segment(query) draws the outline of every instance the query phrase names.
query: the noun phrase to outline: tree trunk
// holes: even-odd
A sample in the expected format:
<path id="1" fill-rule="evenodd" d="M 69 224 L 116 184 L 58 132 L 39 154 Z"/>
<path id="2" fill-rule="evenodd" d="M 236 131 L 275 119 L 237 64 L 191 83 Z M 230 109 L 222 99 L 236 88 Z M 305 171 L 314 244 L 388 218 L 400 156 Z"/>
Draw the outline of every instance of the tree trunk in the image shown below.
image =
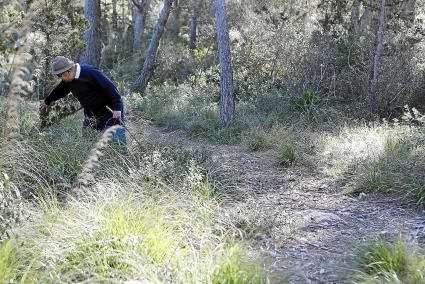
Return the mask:
<path id="1" fill-rule="evenodd" d="M 121 30 L 122 34 L 121 33 L 121 38 L 124 39 L 126 34 L 127 29 L 126 28 L 126 8 L 125 10 L 126 5 L 126 1 L 124 0 L 122 0 L 121 7 L 122 5 L 122 11 L 121 15 L 122 19 L 121 28 L 122 26 Z"/>
<path id="2" fill-rule="evenodd" d="M 361 0 L 354 0 L 352 5 L 351 12 L 351 27 L 354 32 L 355 33 L 357 34 L 359 23 L 358 19 L 359 19 L 360 1 Z"/>
<path id="3" fill-rule="evenodd" d="M 134 0 L 133 3 L 135 7 L 134 9 L 135 19 L 134 29 L 133 46 L 133 52 L 135 52 L 140 51 L 144 40 L 144 35 L 145 25 L 149 4 L 149 0 L 142 0 L 141 3 Z"/>
<path id="4" fill-rule="evenodd" d="M 164 5 L 162 9 L 156 24 L 154 28 L 152 37 L 147 51 L 147 55 L 144 63 L 143 70 L 141 74 L 134 84 L 132 90 L 134 92 L 139 92 L 143 96 L 149 81 L 152 75 L 153 75 L 155 58 L 161 37 L 164 31 L 164 28 L 168 19 L 171 7 L 173 0 L 164 0 Z"/>
<path id="5" fill-rule="evenodd" d="M 179 39 L 178 38 L 180 31 L 180 11 L 181 9 L 179 0 L 174 0 L 173 10 L 172 17 L 171 25 L 170 29 L 172 33 L 172 38 L 175 42 Z"/>
<path id="6" fill-rule="evenodd" d="M 112 29 L 114 33 L 116 32 L 118 28 L 117 13 L 117 0 L 112 0 Z"/>
<path id="7" fill-rule="evenodd" d="M 373 68 L 373 73 L 371 82 L 369 95 L 368 99 L 367 108 L 370 114 L 374 114 L 373 113 L 375 106 L 375 102 L 378 80 L 378 74 L 380 63 L 381 52 L 383 45 L 383 37 L 385 18 L 385 0 L 381 0 L 381 8 L 380 12 L 379 25 L 376 37 L 376 46 L 374 55 Z"/>
<path id="8" fill-rule="evenodd" d="M 228 124 L 234 118 L 235 112 L 235 102 L 233 92 L 233 75 L 231 57 L 229 36 L 227 24 L 227 15 L 225 3 L 225 0 L 214 0 L 216 19 L 217 41 L 219 55 L 220 71 L 220 101 L 221 105 L 220 110 L 220 114 L 221 124 L 224 126 Z"/>
<path id="9" fill-rule="evenodd" d="M 203 0 L 198 0 L 193 9 L 191 18 L 190 33 L 189 44 L 189 48 L 193 50 L 194 49 L 196 48 L 197 32 L 197 21 L 198 15 L 202 6 L 203 2 Z"/>
<path id="10" fill-rule="evenodd" d="M 370 9 L 369 7 L 365 7 L 365 10 L 362 15 L 359 21 L 358 27 L 357 29 L 357 33 L 361 34 L 368 25 L 371 21 L 372 17 L 372 12 L 371 14 Z"/>
<path id="11" fill-rule="evenodd" d="M 372 13 L 370 13 L 370 7 L 366 6 L 365 5 L 363 13 L 360 18 L 360 5 L 361 1 L 359 0 L 354 0 L 352 5 L 351 16 L 352 31 L 356 34 L 361 34 L 369 23 L 372 17 Z"/>
<path id="12" fill-rule="evenodd" d="M 134 25 L 133 44 L 133 52 L 141 51 L 140 50 L 140 49 L 142 41 L 143 30 L 144 28 L 142 23 L 143 21 L 143 16 L 142 11 L 135 7 L 134 9 L 135 21 Z"/>
<path id="13" fill-rule="evenodd" d="M 100 27 L 101 11 L 100 0 L 85 0 L 85 4 L 84 11 L 86 19 L 89 21 L 90 27 L 85 33 L 84 37 L 86 44 L 86 52 L 82 57 L 81 62 L 92 65 L 98 67 L 100 62 L 101 52 L 101 36 Z"/>

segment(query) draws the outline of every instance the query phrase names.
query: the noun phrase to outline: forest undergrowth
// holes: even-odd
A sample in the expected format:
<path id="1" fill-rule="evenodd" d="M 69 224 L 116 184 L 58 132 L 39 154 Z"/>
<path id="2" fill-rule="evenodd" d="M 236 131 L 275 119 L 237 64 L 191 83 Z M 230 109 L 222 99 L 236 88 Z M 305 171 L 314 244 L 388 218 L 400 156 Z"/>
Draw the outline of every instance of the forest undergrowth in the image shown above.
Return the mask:
<path id="1" fill-rule="evenodd" d="M 207 152 L 192 152 L 176 144 L 145 140 L 141 136 L 139 143 L 129 143 L 129 152 L 124 152 L 120 145 L 112 143 L 102 149 L 90 152 L 99 136 L 81 136 L 78 115 L 64 120 L 60 124 L 39 132 L 36 128 L 28 129 L 24 141 L 19 142 L 13 157 L 3 158 L 3 169 L 9 169 L 4 174 L 1 191 L 3 197 L 6 192 L 6 200 L 12 200 L 13 207 L 3 201 L 0 208 L 2 219 L 10 222 L 1 232 L 4 239 L 0 248 L 0 283 L 62 283 L 143 280 L 153 283 L 268 283 L 268 278 L 261 271 L 260 257 L 249 250 L 241 231 L 221 213 L 220 193 L 226 189 L 226 184 L 219 178 L 221 174 L 209 161 Z M 72 194 L 81 171 L 92 177 L 77 195 Z M 19 199 L 9 194 L 13 189 L 19 189 Z M 29 114 L 28 119 L 36 126 L 37 120 Z M 91 165 L 89 170 L 82 168 L 89 160 Z M 35 110 L 27 109 L 36 116 Z"/>
<path id="2" fill-rule="evenodd" d="M 184 85 L 177 87 L 165 85 L 152 90 L 152 96 L 135 100 L 134 111 L 152 120 L 169 131 L 181 129 L 192 139 L 199 139 L 205 143 L 236 145 L 247 151 L 261 156 L 262 152 L 272 153 L 273 159 L 277 161 L 276 167 L 305 167 L 313 173 L 318 172 L 337 183 L 344 184 L 337 194 L 362 197 L 375 192 L 392 197 L 394 207 L 411 208 L 420 212 L 424 209 L 423 170 L 424 155 L 423 132 L 423 115 L 413 108 L 405 107 L 404 112 L 398 119 L 388 120 L 363 121 L 350 118 L 350 107 L 344 109 L 330 98 L 324 99 L 320 103 L 309 99 L 309 94 L 297 100 L 286 98 L 277 92 L 272 92 L 247 102 L 238 102 L 238 115 L 233 123 L 224 128 L 219 127 L 219 119 L 214 115 L 215 99 L 208 96 L 198 96 L 201 92 L 195 87 Z M 355 273 L 350 273 L 349 279 L 356 283 L 391 283 L 399 281 L 403 283 L 419 283 L 423 281 L 425 270 L 424 264 L 425 255 L 415 242 L 403 240 L 412 236 L 394 236 L 384 239 L 371 236 L 368 241 L 370 245 L 358 244 L 358 248 L 353 253 L 359 257 L 350 262 Z M 256 231 L 255 222 L 246 226 Z M 260 231 L 265 224 L 257 224 Z"/>
<path id="3" fill-rule="evenodd" d="M 312 117 L 290 104 L 284 107 L 289 112 L 270 112 L 267 117 L 260 115 L 262 106 L 259 102 L 239 104 L 240 111 L 235 123 L 224 128 L 218 127 L 218 117 L 211 111 L 214 101 L 207 102 L 208 98 L 191 97 L 192 92 L 175 92 L 175 87 L 165 85 L 149 97 L 131 100 L 128 119 L 137 129 L 137 120 L 141 117 L 151 119 L 169 131 L 180 128 L 184 130 L 187 136 L 204 145 L 198 150 L 187 149 L 178 141 L 161 142 L 137 135 L 137 143 L 130 137 L 128 153 L 114 143 L 96 151 L 96 157 L 88 157 L 100 135 L 83 135 L 79 125 L 81 118 L 78 113 L 41 132 L 37 131 L 37 114 L 34 104 L 22 105 L 23 116 L 21 129 L 25 139 L 19 142 L 13 156 L 1 161 L 5 170 L 1 188 L 7 202 L 2 202 L 2 218 L 8 222 L 1 232 L 6 239 L 1 245 L 0 272 L 2 282 L 32 283 L 89 281 L 94 282 L 142 279 L 155 283 L 265 283 L 276 281 L 276 276 L 267 276 L 267 259 L 250 249 L 251 237 L 248 231 L 235 224 L 239 219 L 229 219 L 222 207 L 223 201 L 229 202 L 239 193 L 234 191 L 234 182 L 238 178 L 212 162 L 208 143 L 237 145 L 248 152 L 271 152 L 278 162 L 275 167 L 290 167 L 305 166 L 330 178 L 346 182 L 344 193 L 357 195 L 377 191 L 396 196 L 395 206 L 422 208 L 424 204 L 423 170 L 422 117 L 417 111 L 407 108 L 404 117 L 398 121 L 369 123 L 349 120 L 335 124 L 335 120 L 324 121 L 319 112 Z M 389 238 L 358 252 L 358 275 L 351 276 L 358 283 L 365 283 L 406 279 L 407 283 L 419 283 L 424 275 L 424 255 L 399 239 L 396 254 Z M 88 160 L 93 161 L 89 172 L 92 177 L 81 196 L 69 195 Z M 400 256 L 406 257 L 402 268 L 375 264 L 397 262 Z M 322 128 L 309 128 L 313 120 L 320 121 Z M 248 212 L 239 212 L 241 220 Z M 283 282 L 288 275 L 280 275 Z M 408 270 L 417 273 L 412 277 Z M 276 102 L 264 102 L 272 105 Z"/>
<path id="4" fill-rule="evenodd" d="M 425 167 L 424 116 L 416 108 L 423 110 L 424 1 L 400 1 L 382 6 L 380 14 L 376 1 L 202 1 L 141 1 L 104 2 L 100 5 L 82 5 L 77 1 L 0 1 L 0 105 L 1 111 L 0 138 L 0 283 L 134 283 L 264 283 L 311 282 L 340 283 L 425 283 L 424 241 Z M 45 98 L 58 82 L 58 78 L 51 75 L 51 59 L 61 54 L 77 62 L 95 65 L 112 80 L 125 100 L 128 145 L 127 149 L 112 141 L 114 127 L 103 134 L 81 132 L 82 113 L 59 119 L 80 109 L 75 100 L 62 100 L 50 109 L 50 120 L 38 112 L 39 100 Z M 341 248 L 355 258 L 349 261 L 333 254 Z M 285 257 L 289 264 L 274 269 Z M 148 125 L 157 136 L 146 136 Z M 337 271 L 344 262 L 350 265 Z"/>

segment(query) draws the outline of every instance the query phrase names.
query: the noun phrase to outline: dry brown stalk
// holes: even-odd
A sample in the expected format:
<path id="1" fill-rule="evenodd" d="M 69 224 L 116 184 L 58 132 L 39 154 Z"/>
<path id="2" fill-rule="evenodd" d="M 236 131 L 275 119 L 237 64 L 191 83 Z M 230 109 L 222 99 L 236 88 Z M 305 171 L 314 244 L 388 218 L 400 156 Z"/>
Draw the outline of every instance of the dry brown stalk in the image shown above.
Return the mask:
<path id="1" fill-rule="evenodd" d="M 98 164 L 99 157 L 103 155 L 102 151 L 108 144 L 112 139 L 114 133 L 122 126 L 118 125 L 114 125 L 106 130 L 98 141 L 92 149 L 88 157 L 85 162 L 81 172 L 77 178 L 77 183 L 73 190 L 73 191 L 77 193 L 83 188 L 87 187 L 90 183 L 94 182 L 94 176 L 93 171 Z"/>

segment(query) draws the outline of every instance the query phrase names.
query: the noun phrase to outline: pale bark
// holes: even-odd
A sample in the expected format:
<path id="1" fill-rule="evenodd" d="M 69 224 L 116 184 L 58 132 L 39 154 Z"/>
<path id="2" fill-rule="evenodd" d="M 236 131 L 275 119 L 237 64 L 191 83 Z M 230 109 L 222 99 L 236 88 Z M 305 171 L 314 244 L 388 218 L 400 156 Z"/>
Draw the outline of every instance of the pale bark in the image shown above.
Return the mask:
<path id="1" fill-rule="evenodd" d="M 370 114 L 372 114 L 374 110 L 375 106 L 376 93 L 377 89 L 380 61 L 381 53 L 383 45 L 383 36 L 385 20 L 385 0 L 381 0 L 381 7 L 380 12 L 379 25 L 378 30 L 376 36 L 376 46 L 374 55 L 373 68 L 373 72 L 371 82 L 369 95 L 368 99 L 367 108 Z"/>
<path id="2" fill-rule="evenodd" d="M 140 50 L 140 49 L 142 42 L 142 38 L 144 30 L 143 19 L 143 13 L 136 6 L 134 9 L 135 20 L 134 23 L 133 43 L 133 52 L 141 51 Z"/>
<path id="3" fill-rule="evenodd" d="M 357 33 L 358 28 L 358 24 L 360 5 L 360 0 L 354 0 L 352 5 L 351 12 L 351 18 L 352 28 L 355 33 Z"/>
<path id="4" fill-rule="evenodd" d="M 365 7 L 365 9 L 359 21 L 359 23 L 357 29 L 357 33 L 361 34 L 370 23 L 372 19 L 372 14 L 369 7 Z"/>
<path id="5" fill-rule="evenodd" d="M 121 38 L 125 39 L 126 30 L 127 32 L 126 23 L 126 13 L 125 9 L 126 5 L 126 1 L 124 0 L 122 0 L 122 4 L 121 2 L 122 7 L 122 11 L 121 15 L 122 19 L 121 28 L 122 26 L 121 31 L 122 33 Z"/>
<path id="6" fill-rule="evenodd" d="M 180 1 L 178 0 L 174 0 L 173 10 L 172 14 L 172 18 L 171 22 L 170 29 L 172 33 L 172 37 L 175 42 L 176 40 L 177 42 L 180 31 L 180 11 L 181 13 Z"/>
<path id="7" fill-rule="evenodd" d="M 117 13 L 117 0 L 112 0 L 112 28 L 113 32 L 116 32 L 118 28 Z"/>
<path id="8" fill-rule="evenodd" d="M 84 10 L 85 16 L 88 21 L 90 25 L 89 29 L 85 33 L 84 38 L 86 45 L 86 50 L 85 54 L 81 57 L 81 62 L 92 65 L 98 67 L 100 62 L 101 54 L 101 33 L 100 29 L 101 9 L 100 0 L 85 0 L 85 5 Z"/>
<path id="9" fill-rule="evenodd" d="M 139 92 L 143 97 L 149 81 L 153 74 L 154 68 L 154 64 L 160 40 L 162 35 L 164 31 L 164 28 L 168 19 L 171 7 L 173 0 L 164 0 L 164 5 L 157 21 L 154 28 L 152 37 L 147 51 L 147 55 L 144 64 L 143 69 L 141 74 L 134 84 L 132 90 L 134 92 Z"/>
<path id="10" fill-rule="evenodd" d="M 360 17 L 360 7 L 361 1 L 359 0 L 354 0 L 352 6 L 351 12 L 351 16 L 352 30 L 353 30 L 355 34 L 361 34 L 370 22 L 372 18 L 372 13 L 370 13 L 370 8 L 367 6 L 364 7 L 364 11 Z"/>
<path id="11" fill-rule="evenodd" d="M 135 21 L 134 26 L 133 47 L 133 52 L 135 52 L 140 51 L 144 40 L 144 35 L 146 19 L 150 1 L 148 0 L 136 1 L 138 0 L 133 0 L 134 8 Z"/>
<path id="12" fill-rule="evenodd" d="M 199 13 L 203 3 L 203 0 L 197 0 L 197 2 L 194 7 L 192 12 L 190 30 L 189 47 L 190 49 L 194 49 L 196 48 L 197 34 L 197 22 Z"/>
<path id="13" fill-rule="evenodd" d="M 227 22 L 227 14 L 225 0 L 214 0 L 216 19 L 217 41 L 219 55 L 220 71 L 220 118 L 222 126 L 226 125 L 233 120 L 235 113 L 235 101 L 233 91 L 233 76 L 229 36 Z"/>

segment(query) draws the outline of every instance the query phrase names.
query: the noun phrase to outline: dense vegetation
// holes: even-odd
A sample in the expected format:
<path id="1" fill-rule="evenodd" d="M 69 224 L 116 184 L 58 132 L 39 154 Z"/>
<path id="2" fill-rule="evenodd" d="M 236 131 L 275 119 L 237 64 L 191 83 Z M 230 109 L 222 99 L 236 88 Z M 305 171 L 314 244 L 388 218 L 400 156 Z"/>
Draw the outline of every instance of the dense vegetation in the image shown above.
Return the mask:
<path id="1" fill-rule="evenodd" d="M 248 194 L 235 186 L 240 177 L 213 158 L 218 146 L 236 147 L 250 153 L 266 153 L 276 160 L 275 167 L 309 171 L 345 185 L 337 194 L 356 196 L 378 193 L 377 197 L 392 197 L 392 206 L 419 212 L 425 204 L 424 85 L 423 34 L 425 1 L 386 1 L 384 22 L 380 19 L 382 1 L 339 0 L 303 1 L 250 0 L 244 1 L 226 1 L 227 30 L 230 42 L 233 84 L 230 99 L 235 102 L 234 116 L 223 120 L 223 73 L 219 53 L 222 47 L 216 31 L 215 11 L 220 1 L 98 1 L 101 31 L 94 40 L 100 45 L 98 67 L 114 81 L 125 100 L 129 143 L 127 151 L 112 141 L 109 132 L 82 134 L 78 102 L 70 98 L 57 103 L 47 116 L 38 112 L 38 104 L 58 81 L 50 73 L 50 61 L 54 56 L 64 55 L 79 62 L 90 43 L 84 32 L 93 23 L 79 1 L 34 1 L 0 2 L 0 98 L 1 105 L 0 200 L 0 283 L 112 283 L 134 280 L 150 283 L 272 283 L 291 282 L 290 271 L 274 271 L 270 263 L 276 261 L 257 248 L 258 236 L 268 234 L 274 220 L 258 219 L 253 208 L 237 209 L 236 204 Z M 425 258 L 422 238 L 400 235 L 383 236 L 368 235 L 368 246 L 353 250 L 354 258 L 348 279 L 356 283 L 423 283 L 425 273 Z M 165 141 L 148 135 L 144 130 L 152 124 L 166 132 L 180 134 Z M 172 7 L 162 35 L 156 33 L 157 18 L 164 4 Z M 155 35 L 160 37 L 159 48 L 153 52 L 156 61 L 149 63 Z M 144 91 L 134 87 L 141 76 L 149 81 Z M 378 32 L 381 25 L 383 29 L 382 49 L 378 52 Z M 374 70 L 378 70 L 376 93 L 372 92 Z M 196 145 L 187 149 L 187 140 Z M 196 41 L 192 35 L 195 23 Z"/>

